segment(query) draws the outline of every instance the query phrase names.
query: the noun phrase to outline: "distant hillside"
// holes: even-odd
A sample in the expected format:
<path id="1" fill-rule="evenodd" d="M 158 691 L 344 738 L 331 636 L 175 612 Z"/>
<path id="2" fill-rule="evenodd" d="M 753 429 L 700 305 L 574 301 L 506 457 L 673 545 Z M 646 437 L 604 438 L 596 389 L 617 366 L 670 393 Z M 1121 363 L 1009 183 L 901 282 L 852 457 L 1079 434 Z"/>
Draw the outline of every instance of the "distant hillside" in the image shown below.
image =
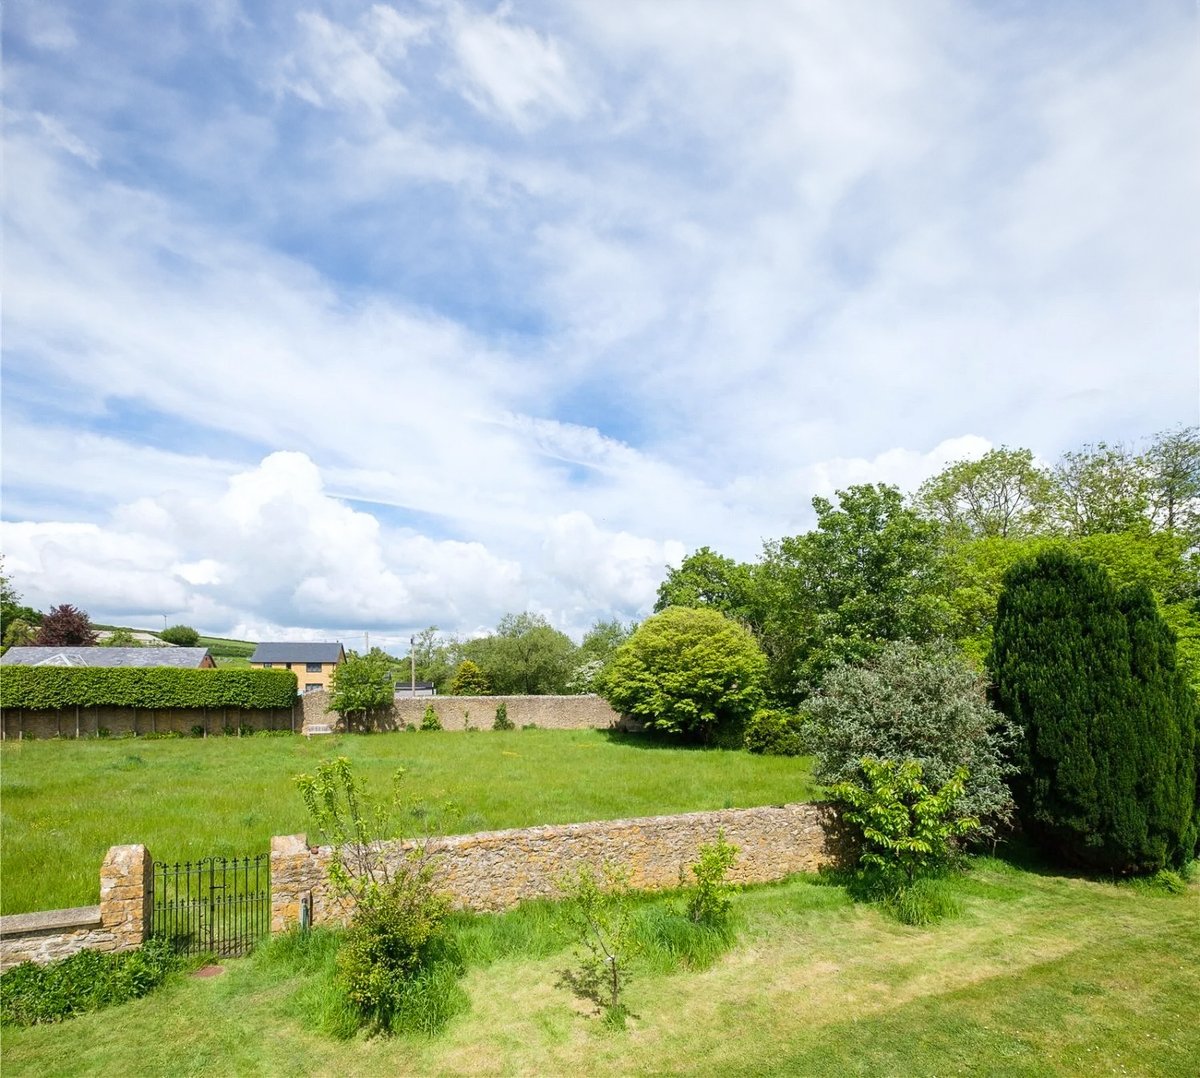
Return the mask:
<path id="1" fill-rule="evenodd" d="M 196 646 L 207 647 L 214 658 L 235 659 L 247 660 L 257 647 L 256 642 L 234 639 L 200 635 Z M 168 647 L 173 646 L 159 639 L 158 633 L 147 629 L 121 626 L 94 624 L 100 638 L 98 642 L 103 645 L 108 634 L 119 629 L 124 629 L 132 634 L 134 638 L 145 646 L 155 646 Z"/>

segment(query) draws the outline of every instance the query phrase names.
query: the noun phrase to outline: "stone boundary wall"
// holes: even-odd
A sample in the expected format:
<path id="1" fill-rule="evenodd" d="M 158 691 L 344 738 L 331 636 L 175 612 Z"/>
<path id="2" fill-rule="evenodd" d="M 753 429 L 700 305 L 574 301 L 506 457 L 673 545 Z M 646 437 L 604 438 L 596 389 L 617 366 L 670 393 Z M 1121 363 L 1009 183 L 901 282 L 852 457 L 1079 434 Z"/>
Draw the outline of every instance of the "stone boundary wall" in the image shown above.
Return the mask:
<path id="1" fill-rule="evenodd" d="M 606 701 L 595 695 L 531 696 L 460 696 L 400 697 L 385 709 L 375 715 L 375 728 L 386 730 L 404 729 L 409 723 L 419 728 L 427 706 L 432 705 L 445 729 L 462 731 L 465 724 L 465 713 L 469 714 L 471 726 L 478 729 L 491 730 L 499 703 L 506 704 L 508 718 L 518 728 L 530 724 L 549 729 L 606 729 L 621 726 L 622 718 Z M 301 697 L 304 725 L 339 723 L 339 715 L 325 710 L 329 699 L 328 691 L 314 691 Z"/>
<path id="2" fill-rule="evenodd" d="M 298 701 L 294 708 L 258 709 L 216 708 L 176 708 L 86 707 L 55 710 L 5 709 L 0 717 L 0 735 L 3 739 L 96 737 L 102 727 L 112 736 L 171 732 L 189 735 L 193 726 L 201 726 L 211 735 L 221 735 L 226 725 L 235 731 L 244 725 L 256 730 L 300 730 L 303 715 Z"/>
<path id="3" fill-rule="evenodd" d="M 558 897 L 557 882 L 564 874 L 586 864 L 597 866 L 608 860 L 630 867 L 632 887 L 650 890 L 676 887 L 697 858 L 699 844 L 714 841 L 721 829 L 740 852 L 728 879 L 740 883 L 769 882 L 799 871 L 812 871 L 839 860 L 843 839 L 835 810 L 830 805 L 808 803 L 505 830 L 431 839 L 428 848 L 435 856 L 435 886 L 449 896 L 454 907 L 482 911 L 501 911 L 529 899 Z M 282 932 L 299 923 L 301 906 L 309 902 L 313 924 L 345 922 L 350 911 L 328 886 L 328 868 L 334 854 L 332 847 L 308 847 L 306 835 L 273 837 L 271 848 L 271 932 Z M 392 863 L 399 863 L 413 847 L 413 843 L 393 842 L 383 844 Z"/>
<path id="4" fill-rule="evenodd" d="M 150 922 L 152 894 L 152 860 L 144 845 L 127 845 L 110 848 L 100 871 L 100 904 L 96 906 L 4 916 L 0 918 L 0 973 L 25 961 L 44 963 L 67 957 L 84 949 L 115 952 L 133 949 L 143 944 Z"/>

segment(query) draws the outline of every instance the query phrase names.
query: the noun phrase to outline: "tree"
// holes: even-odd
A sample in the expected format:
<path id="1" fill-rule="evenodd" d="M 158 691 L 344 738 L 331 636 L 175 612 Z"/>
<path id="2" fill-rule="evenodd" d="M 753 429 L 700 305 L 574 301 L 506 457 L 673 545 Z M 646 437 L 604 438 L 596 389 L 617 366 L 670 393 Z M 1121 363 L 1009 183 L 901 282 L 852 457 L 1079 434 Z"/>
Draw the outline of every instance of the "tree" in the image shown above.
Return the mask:
<path id="1" fill-rule="evenodd" d="M 607 620 L 597 620 L 584 636 L 575 654 L 574 665 L 567 688 L 572 694 L 594 693 L 599 678 L 618 649 L 630 636 L 636 627 L 635 623 L 625 624 L 617 619 Z"/>
<path id="2" fill-rule="evenodd" d="M 1041 532 L 1049 522 L 1052 482 L 1049 473 L 1035 465 L 1032 452 L 1026 449 L 1013 450 L 1003 447 L 990 451 L 978 460 L 956 462 L 923 484 L 915 500 L 923 513 L 943 526 L 948 534 L 974 538 L 1017 538 Z"/>
<path id="3" fill-rule="evenodd" d="M 825 672 L 839 661 L 863 661 L 888 641 L 906 639 L 926 641 L 945 634 L 953 615 L 947 596 L 948 584 L 940 556 L 940 527 L 904 504 L 900 491 L 891 485 L 859 485 L 838 493 L 839 505 L 819 497 L 812 500 L 819 521 L 815 531 L 766 544 L 762 572 L 764 646 L 772 659 L 774 688 L 780 699 L 800 699 L 815 690 Z"/>
<path id="4" fill-rule="evenodd" d="M 460 663 L 449 685 L 449 694 L 457 696 L 477 696 L 490 695 L 492 691 L 486 676 L 476 663 L 468 659 Z"/>
<path id="5" fill-rule="evenodd" d="M 198 643 L 200 635 L 193 627 L 180 624 L 164 629 L 158 634 L 160 639 L 174 645 L 184 647 L 195 647 Z"/>
<path id="6" fill-rule="evenodd" d="M 766 672 L 766 660 L 750 632 L 718 611 L 700 608 L 672 607 L 647 619 L 618 651 L 602 679 L 600 691 L 619 712 L 640 719 L 647 727 L 708 744 L 721 740 L 740 741 L 741 727 L 763 701 L 762 683 Z"/>
<path id="7" fill-rule="evenodd" d="M 415 680 L 432 683 L 438 692 L 445 692 L 457 666 L 457 654 L 461 647 L 457 637 L 439 637 L 437 626 L 431 626 L 415 635 L 410 653 L 402 662 L 412 674 L 411 659 L 415 658 Z"/>
<path id="8" fill-rule="evenodd" d="M 1150 483 L 1144 461 L 1121 444 L 1109 445 L 1103 441 L 1064 454 L 1055 468 L 1053 497 L 1057 521 L 1071 536 L 1149 529 Z"/>
<path id="9" fill-rule="evenodd" d="M 330 693 L 327 711 L 337 711 L 346 722 L 348 728 L 353 725 L 354 716 L 359 715 L 363 730 L 369 728 L 372 714 L 390 704 L 394 698 L 393 682 L 390 671 L 391 659 L 380 649 L 374 648 L 364 657 L 352 651 L 347 653 L 346 659 L 335 667 L 330 683 Z"/>
<path id="10" fill-rule="evenodd" d="M 34 642 L 35 646 L 59 647 L 74 646 L 95 646 L 98 635 L 92 627 L 87 613 L 69 604 L 63 604 L 52 608 L 42 618 L 38 633 Z"/>
<path id="11" fill-rule="evenodd" d="M 750 620 L 753 607 L 753 568 L 716 553 L 705 545 L 686 557 L 678 568 L 668 568 L 666 579 L 659 586 L 654 610 L 659 613 L 671 606 L 708 607 L 715 609 L 735 619 Z"/>
<path id="12" fill-rule="evenodd" d="M 22 604 L 20 595 L 3 567 L 3 557 L 0 555 L 0 641 L 6 646 L 21 646 L 29 644 L 36 634 L 36 626 L 41 622 L 43 615 L 32 608 Z"/>
<path id="13" fill-rule="evenodd" d="M 552 628 L 543 616 L 531 613 L 507 614 L 500 622 L 494 634 L 467 642 L 463 648 L 464 654 L 482 669 L 495 693 L 502 694 L 545 695 L 565 692 L 573 667 L 576 647 L 567 635 Z"/>
<path id="14" fill-rule="evenodd" d="M 1200 542 L 1200 427 L 1192 426 L 1158 433 L 1144 457 L 1148 478 L 1151 519 L 1157 527 L 1187 535 L 1190 546 Z"/>
<path id="15" fill-rule="evenodd" d="M 1006 780 L 1016 770 L 1010 760 L 1020 732 L 1012 722 L 989 704 L 984 679 L 947 643 L 924 645 L 893 641 L 862 665 L 839 665 L 828 673 L 820 691 L 806 703 L 810 719 L 808 745 L 817 758 L 814 774 L 824 784 L 863 782 L 862 759 L 869 758 L 898 764 L 917 763 L 931 786 L 941 787 L 962 770 L 966 775 L 959 807 L 964 814 L 978 818 L 982 834 L 993 835 L 1011 820 L 1014 804 Z"/>
<path id="16" fill-rule="evenodd" d="M 127 648 L 144 646 L 133 634 L 128 628 L 117 628 L 109 633 L 103 644 L 108 647 L 118 647 Z"/>
<path id="17" fill-rule="evenodd" d="M 1197 819 L 1196 758 L 1196 700 L 1175 663 L 1175 642 L 1148 589 L 1137 585 L 1120 593 L 1102 566 L 1065 551 L 1048 551 L 1015 566 L 1005 577 L 989 664 L 995 701 L 1025 732 L 1014 790 L 1025 829 L 1053 854 L 1068 862 L 1119 873 L 1150 871 L 1190 858 L 1195 851 Z"/>

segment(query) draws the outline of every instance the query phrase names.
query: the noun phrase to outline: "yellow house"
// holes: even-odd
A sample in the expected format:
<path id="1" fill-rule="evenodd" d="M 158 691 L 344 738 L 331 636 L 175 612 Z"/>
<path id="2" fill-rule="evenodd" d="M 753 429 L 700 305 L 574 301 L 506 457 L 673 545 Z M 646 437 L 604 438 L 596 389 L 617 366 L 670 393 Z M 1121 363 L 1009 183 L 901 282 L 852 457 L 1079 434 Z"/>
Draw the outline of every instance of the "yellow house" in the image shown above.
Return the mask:
<path id="1" fill-rule="evenodd" d="M 252 667 L 260 669 L 289 669 L 296 672 L 298 691 L 302 693 L 328 689 L 332 672 L 345 658 L 344 648 L 340 642 L 260 642 L 249 661 Z"/>

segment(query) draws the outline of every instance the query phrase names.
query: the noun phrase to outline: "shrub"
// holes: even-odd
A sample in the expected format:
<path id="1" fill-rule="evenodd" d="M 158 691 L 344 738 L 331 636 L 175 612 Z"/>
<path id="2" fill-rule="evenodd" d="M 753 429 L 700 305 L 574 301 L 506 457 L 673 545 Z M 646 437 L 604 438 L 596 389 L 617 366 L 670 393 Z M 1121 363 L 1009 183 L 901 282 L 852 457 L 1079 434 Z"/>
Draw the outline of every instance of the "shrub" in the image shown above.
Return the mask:
<path id="1" fill-rule="evenodd" d="M 621 713 L 639 718 L 648 728 L 710 744 L 734 737 L 740 745 L 743 724 L 762 703 L 766 660 L 750 632 L 714 609 L 672 607 L 644 622 L 618 650 L 599 680 L 598 691 Z"/>
<path id="2" fill-rule="evenodd" d="M 768 755 L 791 756 L 803 755 L 807 751 L 804 730 L 806 721 L 804 716 L 797 713 L 771 709 L 764 709 L 755 713 L 746 726 L 744 740 L 746 749 L 752 753 Z"/>
<path id="3" fill-rule="evenodd" d="M 425 708 L 420 727 L 421 730 L 442 730 L 443 727 L 436 711 L 432 704 L 428 704 Z"/>
<path id="4" fill-rule="evenodd" d="M 291 671 L 279 669 L 183 669 L 164 667 L 136 668 L 78 668 L 8 665 L 0 682 L 0 707 L 52 710 L 76 707 L 207 708 L 291 708 L 296 698 L 296 675 Z"/>
<path id="5" fill-rule="evenodd" d="M 475 696 L 488 695 L 491 691 L 489 680 L 483 670 L 472 660 L 468 659 L 460 663 L 449 686 L 449 695 L 466 696 Z"/>
<path id="6" fill-rule="evenodd" d="M 331 678 L 327 711 L 336 712 L 344 719 L 347 729 L 352 729 L 356 715 L 364 731 L 371 729 L 373 713 L 390 705 L 395 697 L 390 662 L 387 655 L 376 647 L 364 656 L 351 652 L 345 660 L 335 667 Z"/>
<path id="7" fill-rule="evenodd" d="M 193 724 L 190 728 L 190 733 L 193 738 L 201 738 L 205 736 L 205 727 L 201 724 Z"/>
<path id="8" fill-rule="evenodd" d="M 153 938 L 137 950 L 113 955 L 85 949 L 70 957 L 43 965 L 26 962 L 6 972 L 0 979 L 0 1020 L 9 1025 L 29 1025 L 59 1021 L 83 1013 L 144 996 L 163 981 L 178 965 L 178 959 L 168 941 Z"/>
<path id="9" fill-rule="evenodd" d="M 724 831 L 720 830 L 714 843 L 701 844 L 698 849 L 698 860 L 690 867 L 696 880 L 696 887 L 689 901 L 687 912 L 689 920 L 697 924 L 704 924 L 715 927 L 722 927 L 727 923 L 731 904 L 728 896 L 729 888 L 725 881 L 726 875 L 736 861 L 739 848 L 725 841 Z"/>
<path id="10" fill-rule="evenodd" d="M 199 641 L 199 633 L 194 628 L 180 624 L 164 629 L 158 634 L 160 639 L 171 644 L 182 647 L 196 647 Z"/>
<path id="11" fill-rule="evenodd" d="M 34 646 L 62 647 L 67 646 L 94 646 L 99 636 L 93 628 L 87 613 L 69 604 L 53 607 L 42 618 L 33 642 Z"/>
<path id="12" fill-rule="evenodd" d="M 809 700 L 811 749 L 816 753 L 815 775 L 822 783 L 862 782 L 861 760 L 865 757 L 901 763 L 912 760 L 920 764 L 926 782 L 940 788 L 962 768 L 967 774 L 960 808 L 980 820 L 980 835 L 991 836 L 1012 817 L 1013 799 L 1005 779 L 1016 770 L 1010 755 L 1020 733 L 1012 722 L 988 704 L 983 680 L 949 645 L 918 645 L 900 642 L 887 644 L 875 657 L 860 666 L 840 665 L 828 673 L 819 693 Z"/>
<path id="13" fill-rule="evenodd" d="M 893 898 L 921 878 L 937 875 L 950 866 L 955 855 L 954 840 L 979 828 L 978 819 L 960 812 L 966 774 L 964 768 L 935 790 L 924 784 L 922 764 L 912 760 L 901 763 L 864 758 L 861 762 L 862 781 L 844 782 L 831 787 L 830 795 L 842 805 L 843 819 L 857 830 L 861 845 L 859 853 L 859 878 L 877 895 Z"/>
<path id="14" fill-rule="evenodd" d="M 404 859 L 390 859 L 381 842 L 393 832 L 393 822 L 405 806 L 401 797 L 402 769 L 394 773 L 392 797 L 385 803 L 373 802 L 353 775 L 347 757 L 322 762 L 314 774 L 295 778 L 302 797 L 322 837 L 336 849 L 328 874 L 335 892 L 351 902 L 354 910 L 337 959 L 338 981 L 361 1023 L 379 1032 L 420 1031 L 434 1033 L 466 999 L 454 983 L 460 970 L 444 948 L 442 926 L 449 904 L 432 887 L 432 862 L 426 843 L 418 843 Z"/>
<path id="15" fill-rule="evenodd" d="M 1004 577 L 989 665 L 997 705 L 1025 730 L 1016 792 L 1024 827 L 1045 849 L 1066 862 L 1117 873 L 1152 872 L 1187 861 L 1196 852 L 1198 824 L 1196 699 L 1176 665 L 1175 639 L 1143 585 L 1119 592 L 1103 568 L 1071 554 L 1054 550 L 1014 566 Z"/>
<path id="16" fill-rule="evenodd" d="M 502 702 L 497 706 L 495 718 L 493 725 L 493 730 L 500 731 L 510 731 L 515 729 L 515 724 L 508 717 L 506 703 Z"/>

